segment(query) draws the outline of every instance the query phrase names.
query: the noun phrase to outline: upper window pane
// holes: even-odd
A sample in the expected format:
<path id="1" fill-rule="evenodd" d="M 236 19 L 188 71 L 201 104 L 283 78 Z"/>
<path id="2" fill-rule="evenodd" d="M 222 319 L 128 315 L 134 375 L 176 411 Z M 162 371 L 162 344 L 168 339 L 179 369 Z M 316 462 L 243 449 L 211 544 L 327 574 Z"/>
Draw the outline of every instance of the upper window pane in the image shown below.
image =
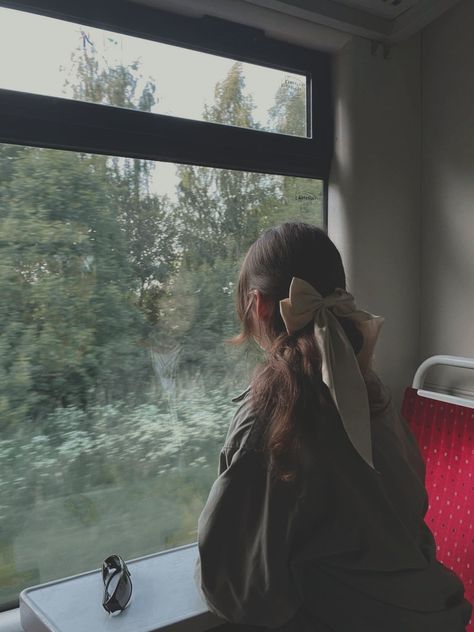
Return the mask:
<path id="1" fill-rule="evenodd" d="M 0 65 L 0 88 L 74 99 L 209 122 L 302 137 L 308 137 L 307 114 L 307 76 L 296 74 L 170 45 L 0 7 L 0 58 L 9 62 Z"/>

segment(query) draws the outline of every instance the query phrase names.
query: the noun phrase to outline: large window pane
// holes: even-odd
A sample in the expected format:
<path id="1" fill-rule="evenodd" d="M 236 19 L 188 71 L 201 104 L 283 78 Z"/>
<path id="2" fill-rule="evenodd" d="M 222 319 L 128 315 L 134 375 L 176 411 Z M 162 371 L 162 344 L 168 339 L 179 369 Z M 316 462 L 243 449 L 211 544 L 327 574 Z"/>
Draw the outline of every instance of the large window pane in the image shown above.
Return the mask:
<path id="1" fill-rule="evenodd" d="M 52 96 L 58 96 L 181 117 L 304 137 L 308 135 L 307 122 L 306 76 L 291 73 L 200 52 L 9 9 L 0 8 L 0 59 L 9 61 L 0 65 L 0 87 L 15 90 Z"/>
<path id="2" fill-rule="evenodd" d="M 322 224 L 320 181 L 181 165 L 173 165 L 39 148 L 0 145 L 0 567 L 0 602 L 12 601 L 24 586 L 97 567 L 112 550 L 128 558 L 195 541 L 197 518 L 216 473 L 218 452 L 235 407 L 229 399 L 246 386 L 256 351 L 232 348 L 224 341 L 236 332 L 234 289 L 239 264 L 249 244 L 268 226 L 293 217 Z"/>

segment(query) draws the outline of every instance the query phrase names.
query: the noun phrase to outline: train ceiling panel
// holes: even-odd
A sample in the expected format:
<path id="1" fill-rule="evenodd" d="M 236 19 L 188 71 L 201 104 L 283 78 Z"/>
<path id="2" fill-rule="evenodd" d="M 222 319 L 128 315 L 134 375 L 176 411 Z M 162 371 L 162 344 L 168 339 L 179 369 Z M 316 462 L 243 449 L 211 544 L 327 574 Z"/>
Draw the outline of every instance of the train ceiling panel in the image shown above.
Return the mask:
<path id="1" fill-rule="evenodd" d="M 458 3 L 461 0 L 131 0 L 135 2 L 179 13 L 195 16 L 211 15 L 257 28 L 262 28 L 271 35 L 311 47 L 329 50 L 336 50 L 353 35 L 359 36 L 382 42 L 394 42 L 403 40 L 419 31 Z"/>
<path id="2" fill-rule="evenodd" d="M 429 23 L 456 4 L 460 0 L 244 0 L 248 4 L 255 5 L 304 19 L 308 21 L 365 37 L 387 41 L 397 41 L 410 36 L 423 28 Z"/>

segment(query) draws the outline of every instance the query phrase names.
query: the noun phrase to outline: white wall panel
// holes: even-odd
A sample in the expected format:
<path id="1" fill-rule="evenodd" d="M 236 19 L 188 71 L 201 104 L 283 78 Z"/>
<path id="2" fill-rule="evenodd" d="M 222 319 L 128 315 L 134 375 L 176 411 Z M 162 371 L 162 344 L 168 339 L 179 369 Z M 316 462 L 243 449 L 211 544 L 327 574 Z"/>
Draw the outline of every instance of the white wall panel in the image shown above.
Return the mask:
<path id="1" fill-rule="evenodd" d="M 420 180 L 420 51 L 418 37 L 394 47 L 388 60 L 371 54 L 369 42 L 356 38 L 335 57 L 336 147 L 329 192 L 329 232 L 341 249 L 348 274 L 349 287 L 361 307 L 385 316 L 386 320 L 377 352 L 377 367 L 399 401 L 404 387 L 411 382 L 419 354 Z"/>
<path id="2" fill-rule="evenodd" d="M 474 1 L 464 0 L 423 32 L 423 213 L 422 217 L 423 235 L 421 326 L 421 358 L 436 354 L 474 356 L 474 76 L 472 70 L 474 62 Z M 474 378 L 468 371 L 440 370 L 433 373 L 431 381 L 454 389 L 473 390 Z"/>

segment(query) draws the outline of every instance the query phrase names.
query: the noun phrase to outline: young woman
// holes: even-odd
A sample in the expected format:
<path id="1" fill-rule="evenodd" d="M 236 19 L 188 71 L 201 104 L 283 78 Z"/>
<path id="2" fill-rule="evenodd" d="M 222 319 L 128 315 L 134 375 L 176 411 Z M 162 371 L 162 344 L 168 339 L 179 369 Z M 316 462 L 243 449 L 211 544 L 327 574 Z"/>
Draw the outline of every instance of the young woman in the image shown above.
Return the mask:
<path id="1" fill-rule="evenodd" d="M 389 394 L 371 368 L 371 359 L 382 318 L 357 310 L 352 296 L 345 291 L 345 274 L 339 252 L 322 229 L 293 221 L 268 230 L 250 247 L 242 266 L 238 286 L 237 307 L 243 330 L 237 341 L 254 338 L 265 351 L 265 361 L 256 371 L 249 388 L 234 400 L 239 403 L 220 456 L 219 474 L 198 522 L 199 561 L 196 578 L 210 609 L 227 621 L 250 626 L 241 629 L 273 628 L 286 632 L 463 632 L 472 612 L 459 578 L 436 560 L 434 539 L 423 520 L 427 507 L 423 462 L 412 434 L 391 403 Z"/>

